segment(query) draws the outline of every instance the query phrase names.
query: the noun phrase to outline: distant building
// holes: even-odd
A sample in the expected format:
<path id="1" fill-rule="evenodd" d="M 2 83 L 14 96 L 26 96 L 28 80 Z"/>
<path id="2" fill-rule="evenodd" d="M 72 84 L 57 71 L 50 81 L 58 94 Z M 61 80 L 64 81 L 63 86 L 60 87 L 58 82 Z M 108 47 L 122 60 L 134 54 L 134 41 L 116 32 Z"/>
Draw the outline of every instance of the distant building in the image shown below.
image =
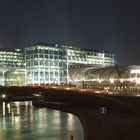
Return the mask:
<path id="1" fill-rule="evenodd" d="M 84 49 L 72 47 L 63 46 L 67 49 L 65 50 L 67 50 L 68 62 L 69 67 L 73 66 L 76 65 L 74 66 L 83 65 L 87 66 L 101 67 L 114 66 L 116 64 L 116 60 L 115 55 L 110 53 L 104 52 L 95 51 L 91 50 Z"/>
<path id="2" fill-rule="evenodd" d="M 115 55 L 113 54 L 106 53 L 102 52 L 95 52 L 78 48 L 76 48 L 71 46 L 67 46 L 61 45 L 63 46 L 55 45 L 46 45 L 48 44 L 43 45 L 37 44 L 30 47 L 25 48 L 25 52 L 26 74 L 26 81 L 28 85 L 41 84 L 68 84 L 70 79 L 69 74 L 69 69 L 74 68 L 72 67 L 76 68 L 82 66 L 102 67 L 115 65 L 116 63 Z"/>
<path id="3" fill-rule="evenodd" d="M 66 84 L 67 82 L 67 72 L 68 68 L 67 63 L 67 53 L 65 49 L 61 47 L 53 46 L 35 45 L 34 46 L 26 48 L 25 49 L 25 60 L 26 68 L 25 66 L 26 72 L 26 81 L 27 85 L 32 85 L 49 84 Z"/>
<path id="4" fill-rule="evenodd" d="M 19 77 L 20 73 L 24 73 L 25 69 L 24 55 L 22 50 L 20 49 L 6 49 L 2 48 L 4 49 L 0 49 L 0 85 L 5 85 L 9 83 L 10 85 L 13 84 L 17 84 L 17 79 L 21 78 Z M 16 77 L 13 77 L 13 73 L 14 75 L 16 72 Z"/>
<path id="5" fill-rule="evenodd" d="M 87 87 L 91 87 L 97 89 L 95 88 L 101 89 L 108 91 L 130 93 L 138 93 L 136 94 L 140 95 L 140 65 L 133 65 L 131 66 L 118 66 L 120 67 L 115 66 L 103 68 L 81 68 L 72 70 L 72 69 L 70 70 L 71 76 L 71 82 L 76 85 L 78 85 L 82 87 L 83 85 L 82 76 L 83 78 L 83 70 L 85 73 L 84 77 L 85 77 L 84 81 L 84 85 Z"/>
<path id="6" fill-rule="evenodd" d="M 59 85 L 64 84 L 68 84 L 71 80 L 70 69 L 76 69 L 80 67 L 91 67 L 98 68 L 103 67 L 114 66 L 116 63 L 116 58 L 114 54 L 89 50 L 78 48 L 71 46 L 47 44 L 41 44 L 36 44 L 30 47 L 26 47 L 24 50 L 12 49 L 14 50 L 4 50 L 4 49 L 0 51 L 0 68 L 1 70 L 0 85 L 36 85 L 57 84 Z"/>

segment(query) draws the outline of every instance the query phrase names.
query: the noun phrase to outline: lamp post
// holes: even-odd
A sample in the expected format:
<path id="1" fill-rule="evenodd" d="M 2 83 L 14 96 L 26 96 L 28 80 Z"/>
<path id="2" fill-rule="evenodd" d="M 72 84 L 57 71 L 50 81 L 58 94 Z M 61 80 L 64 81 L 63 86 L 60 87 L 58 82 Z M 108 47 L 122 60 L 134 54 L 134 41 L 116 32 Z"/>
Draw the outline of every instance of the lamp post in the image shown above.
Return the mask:
<path id="1" fill-rule="evenodd" d="M 110 79 L 109 82 L 110 80 L 110 89 L 112 89 L 112 87 L 111 87 L 113 83 L 114 85 L 114 79 Z M 113 90 L 114 92 L 114 87 Z"/>
<path id="2" fill-rule="evenodd" d="M 2 99 L 5 99 L 6 97 L 6 95 L 4 94 L 2 94 Z"/>
<path id="3" fill-rule="evenodd" d="M 85 88 L 85 74 L 86 70 L 84 68 L 84 72 L 83 83 L 83 91 Z"/>
<path id="4" fill-rule="evenodd" d="M 85 79 L 83 77 L 83 86 L 82 84 L 83 87 L 83 91 L 85 88 Z"/>
<path id="5" fill-rule="evenodd" d="M 138 76 L 136 80 L 137 84 L 138 94 L 139 94 L 140 89 L 139 85 L 140 87 L 140 78 Z"/>

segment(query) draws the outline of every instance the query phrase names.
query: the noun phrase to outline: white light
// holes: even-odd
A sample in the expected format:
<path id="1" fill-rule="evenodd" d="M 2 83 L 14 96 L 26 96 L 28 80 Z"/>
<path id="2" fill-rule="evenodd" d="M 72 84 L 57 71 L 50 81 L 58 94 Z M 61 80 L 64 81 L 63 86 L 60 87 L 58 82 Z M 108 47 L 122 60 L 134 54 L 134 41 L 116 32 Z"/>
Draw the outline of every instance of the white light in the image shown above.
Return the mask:
<path id="1" fill-rule="evenodd" d="M 129 78 L 132 83 L 134 80 L 134 78 Z"/>
<path id="2" fill-rule="evenodd" d="M 10 112 L 10 103 L 7 104 L 8 112 L 9 114 Z"/>
<path id="3" fill-rule="evenodd" d="M 64 89 L 69 90 L 70 90 L 70 87 L 68 87 Z"/>
<path id="4" fill-rule="evenodd" d="M 4 94 L 2 94 L 2 98 L 5 98 L 7 96 Z"/>
<path id="5" fill-rule="evenodd" d="M 140 82 L 140 78 L 137 78 L 136 81 L 138 85 Z"/>
<path id="6" fill-rule="evenodd" d="M 5 116 L 5 102 L 3 102 L 3 116 Z"/>
<path id="7" fill-rule="evenodd" d="M 121 84 L 124 80 L 122 79 L 120 79 Z"/>
<path id="8" fill-rule="evenodd" d="M 133 74 L 140 74 L 140 70 L 138 69 L 136 70 L 131 70 L 130 73 Z"/>
<path id="9" fill-rule="evenodd" d="M 114 79 L 110 79 L 110 82 L 113 83 L 114 83 Z"/>

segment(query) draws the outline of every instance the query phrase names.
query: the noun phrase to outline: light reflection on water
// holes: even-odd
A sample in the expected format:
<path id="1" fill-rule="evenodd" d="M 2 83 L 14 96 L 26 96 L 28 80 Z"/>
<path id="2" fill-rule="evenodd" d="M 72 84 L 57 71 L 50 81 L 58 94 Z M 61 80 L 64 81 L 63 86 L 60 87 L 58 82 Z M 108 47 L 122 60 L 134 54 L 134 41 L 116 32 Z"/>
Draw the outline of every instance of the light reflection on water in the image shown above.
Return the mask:
<path id="1" fill-rule="evenodd" d="M 73 134 L 74 136 L 74 140 L 82 140 L 84 139 L 82 126 L 78 118 L 75 116 L 71 114 L 62 112 L 61 111 L 53 110 L 45 108 L 36 108 L 32 106 L 32 102 L 17 102 L 15 103 L 10 103 L 9 105 L 5 105 L 5 117 L 1 115 L 0 118 L 0 140 L 26 140 L 30 139 L 37 140 L 70 140 L 70 135 Z M 3 113 L 3 107 L 1 104 L 0 111 L 2 115 Z M 9 112 L 9 107 L 11 110 L 10 109 L 11 114 L 7 113 Z"/>

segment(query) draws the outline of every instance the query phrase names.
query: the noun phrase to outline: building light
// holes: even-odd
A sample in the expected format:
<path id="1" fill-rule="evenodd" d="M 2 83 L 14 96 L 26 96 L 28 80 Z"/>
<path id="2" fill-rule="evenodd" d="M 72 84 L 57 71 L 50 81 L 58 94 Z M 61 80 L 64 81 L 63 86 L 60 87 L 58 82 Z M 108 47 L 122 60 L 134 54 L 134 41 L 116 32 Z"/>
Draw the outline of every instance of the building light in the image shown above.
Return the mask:
<path id="1" fill-rule="evenodd" d="M 110 83 L 114 83 L 114 79 L 110 79 Z"/>
<path id="2" fill-rule="evenodd" d="M 132 74 L 140 74 L 140 69 L 133 69 L 129 72 Z"/>
<path id="3" fill-rule="evenodd" d="M 121 83 L 125 80 L 121 78 L 120 81 Z"/>

